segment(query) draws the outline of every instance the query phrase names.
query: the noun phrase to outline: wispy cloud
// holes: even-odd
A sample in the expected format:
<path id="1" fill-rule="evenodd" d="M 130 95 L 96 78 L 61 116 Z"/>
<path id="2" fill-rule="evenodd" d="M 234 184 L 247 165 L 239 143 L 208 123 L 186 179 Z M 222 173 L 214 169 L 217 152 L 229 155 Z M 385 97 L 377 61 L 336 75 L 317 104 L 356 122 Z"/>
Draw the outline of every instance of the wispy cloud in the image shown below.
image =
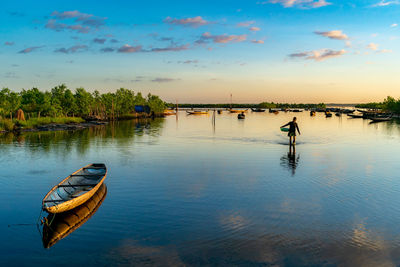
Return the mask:
<path id="1" fill-rule="evenodd" d="M 195 42 L 198 44 L 203 44 L 209 42 L 207 41 L 211 41 L 214 43 L 233 43 L 242 42 L 246 40 L 247 39 L 247 35 L 246 34 L 240 35 L 229 35 L 225 34 L 219 35 L 213 35 L 208 32 L 206 32 L 201 35 L 200 39 Z"/>
<path id="2" fill-rule="evenodd" d="M 9 46 L 13 46 L 14 44 L 14 42 L 11 42 L 8 41 L 4 42 L 4 45 Z"/>
<path id="3" fill-rule="evenodd" d="M 318 8 L 326 6 L 333 4 L 324 0 L 270 0 L 268 1 L 258 2 L 258 4 L 270 4 L 268 3 L 276 4 L 280 4 L 286 8 L 296 7 L 305 9 Z"/>
<path id="4" fill-rule="evenodd" d="M 201 16 L 197 16 L 192 18 L 187 18 L 179 19 L 168 17 L 165 19 L 164 20 L 165 23 L 173 25 L 178 25 L 182 26 L 195 27 L 203 26 L 211 23 L 211 22 L 204 20 Z"/>
<path id="5" fill-rule="evenodd" d="M 127 44 L 124 45 L 117 50 L 120 53 L 133 53 L 140 52 L 142 51 L 142 47 L 141 45 L 135 46 L 131 46 Z"/>
<path id="6" fill-rule="evenodd" d="M 45 28 L 57 31 L 59 32 L 67 29 L 81 33 L 87 33 L 94 29 L 97 29 L 104 25 L 107 18 L 99 17 L 95 16 L 91 14 L 82 13 L 76 10 L 74 11 L 66 11 L 62 12 L 54 11 L 51 15 L 53 18 L 47 21 Z M 72 19 L 74 24 L 68 23 L 62 23 L 58 20 L 71 20 Z"/>
<path id="7" fill-rule="evenodd" d="M 378 50 L 379 44 L 373 43 L 371 43 L 367 45 L 367 48 L 371 50 L 376 51 Z"/>
<path id="8" fill-rule="evenodd" d="M 264 41 L 262 40 L 253 40 L 250 42 L 257 44 L 264 44 Z"/>
<path id="9" fill-rule="evenodd" d="M 249 30 L 252 31 L 259 31 L 262 30 L 258 27 L 250 27 Z"/>
<path id="10" fill-rule="evenodd" d="M 167 47 L 161 48 L 152 48 L 148 50 L 144 51 L 147 52 L 175 52 L 187 50 L 189 49 L 189 45 L 187 44 L 185 45 L 181 45 L 177 46 L 173 45 Z"/>
<path id="11" fill-rule="evenodd" d="M 24 54 L 30 53 L 32 52 L 45 46 L 33 46 L 35 47 L 30 47 L 22 50 L 17 53 Z"/>
<path id="12" fill-rule="evenodd" d="M 156 78 L 155 78 L 151 80 L 152 82 L 163 83 L 177 81 L 181 79 L 166 78 L 162 77 L 158 77 Z"/>
<path id="13" fill-rule="evenodd" d="M 340 30 L 333 30 L 331 31 L 322 32 L 320 31 L 315 31 L 314 33 L 318 35 L 326 37 L 331 39 L 338 40 L 347 40 L 350 38 Z"/>
<path id="14" fill-rule="evenodd" d="M 107 41 L 106 40 L 105 38 L 94 38 L 93 41 L 94 43 L 103 44 Z"/>
<path id="15" fill-rule="evenodd" d="M 197 60 L 186 60 L 184 61 L 179 61 L 176 63 L 181 64 L 197 64 L 200 62 Z"/>
<path id="16" fill-rule="evenodd" d="M 77 45 L 67 48 L 61 48 L 54 50 L 54 52 L 59 53 L 63 53 L 67 54 L 74 53 L 87 50 L 88 48 L 88 46 L 84 45 Z"/>
<path id="17" fill-rule="evenodd" d="M 381 7 L 393 5 L 397 5 L 400 4 L 400 2 L 398 0 L 390 1 L 385 0 L 381 0 L 381 1 L 371 6 L 374 7 Z"/>
<path id="18" fill-rule="evenodd" d="M 253 20 L 251 21 L 244 21 L 237 24 L 237 27 L 248 27 L 255 23 L 255 21 Z"/>
<path id="19" fill-rule="evenodd" d="M 398 26 L 398 24 L 396 23 L 393 24 L 389 27 L 392 27 L 393 28 Z"/>
<path id="20" fill-rule="evenodd" d="M 338 57 L 342 56 L 348 52 L 344 50 L 343 49 L 338 51 L 333 50 L 329 49 L 322 49 L 320 50 L 309 51 L 303 52 L 290 54 L 289 57 L 292 58 L 301 58 L 309 60 L 314 60 L 319 62 L 331 58 Z"/>
<path id="21" fill-rule="evenodd" d="M 115 49 L 110 47 L 106 47 L 99 50 L 104 53 L 109 53 L 115 51 Z"/>

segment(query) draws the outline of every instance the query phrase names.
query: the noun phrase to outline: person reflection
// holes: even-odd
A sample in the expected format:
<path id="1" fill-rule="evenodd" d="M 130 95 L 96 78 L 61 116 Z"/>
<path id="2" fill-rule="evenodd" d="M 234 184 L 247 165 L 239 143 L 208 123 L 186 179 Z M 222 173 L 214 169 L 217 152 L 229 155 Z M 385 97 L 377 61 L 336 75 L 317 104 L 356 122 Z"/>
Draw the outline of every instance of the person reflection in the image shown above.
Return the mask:
<path id="1" fill-rule="evenodd" d="M 295 145 L 291 145 L 290 147 L 289 145 L 289 152 L 281 158 L 281 166 L 288 169 L 290 171 L 291 171 L 293 177 L 295 174 L 296 168 L 297 168 L 299 163 L 300 157 L 298 154 L 296 157 L 296 147 Z"/>

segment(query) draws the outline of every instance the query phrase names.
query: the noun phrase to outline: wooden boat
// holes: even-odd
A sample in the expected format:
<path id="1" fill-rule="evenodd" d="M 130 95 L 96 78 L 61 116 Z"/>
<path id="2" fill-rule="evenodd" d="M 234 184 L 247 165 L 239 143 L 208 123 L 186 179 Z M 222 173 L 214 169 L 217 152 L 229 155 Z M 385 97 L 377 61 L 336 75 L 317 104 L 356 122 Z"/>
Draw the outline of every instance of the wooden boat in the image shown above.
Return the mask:
<path id="1" fill-rule="evenodd" d="M 107 194 L 107 186 L 103 183 L 92 197 L 83 204 L 73 209 L 60 214 L 50 214 L 44 219 L 45 223 L 43 224 L 42 239 L 43 245 L 45 248 L 49 248 L 59 241 L 67 236 L 76 230 L 80 227 L 94 215 L 103 202 Z"/>
<path id="2" fill-rule="evenodd" d="M 265 112 L 266 110 L 265 109 L 257 108 L 253 109 L 255 108 L 251 108 L 252 112 Z"/>
<path id="3" fill-rule="evenodd" d="M 84 203 L 95 194 L 105 179 L 107 174 L 107 170 L 105 164 L 99 163 L 93 163 L 82 168 L 73 173 L 63 180 L 49 191 L 43 199 L 42 204 L 42 209 L 50 213 L 61 213 L 72 209 Z"/>
<path id="4" fill-rule="evenodd" d="M 349 114 L 351 113 L 347 114 L 349 117 L 354 118 L 363 118 L 363 115 L 361 114 Z"/>
<path id="5" fill-rule="evenodd" d="M 202 111 L 198 110 L 200 111 L 186 111 L 188 115 L 207 115 L 210 113 L 207 111 Z"/>
<path id="6" fill-rule="evenodd" d="M 175 110 L 166 109 L 168 110 L 164 110 L 163 115 L 166 116 L 172 115 L 176 115 L 176 114 Z"/>
<path id="7" fill-rule="evenodd" d="M 369 118 L 373 121 L 371 122 L 380 122 L 391 121 L 392 119 L 392 117 L 377 117 L 373 118 Z"/>
<path id="8" fill-rule="evenodd" d="M 249 110 L 245 109 L 247 110 L 241 110 L 229 109 L 229 112 L 232 113 L 239 113 L 246 112 Z"/>

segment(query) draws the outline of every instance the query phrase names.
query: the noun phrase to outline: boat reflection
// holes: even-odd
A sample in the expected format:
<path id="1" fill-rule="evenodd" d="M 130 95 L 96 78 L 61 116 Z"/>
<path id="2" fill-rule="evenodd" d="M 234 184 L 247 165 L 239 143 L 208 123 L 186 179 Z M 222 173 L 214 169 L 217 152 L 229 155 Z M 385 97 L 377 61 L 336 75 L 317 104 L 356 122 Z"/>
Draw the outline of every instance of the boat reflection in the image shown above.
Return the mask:
<path id="1" fill-rule="evenodd" d="M 107 186 L 103 183 L 99 188 L 95 194 L 87 201 L 83 204 L 73 209 L 63 213 L 54 214 L 50 214 L 44 219 L 46 222 L 43 226 L 42 236 L 42 240 L 44 248 L 49 248 L 73 232 L 81 226 L 93 216 L 101 205 L 105 198 L 107 194 Z"/>
<path id="2" fill-rule="evenodd" d="M 299 163 L 300 157 L 298 154 L 296 157 L 296 146 L 294 145 L 290 146 L 289 147 L 289 151 L 288 153 L 281 157 L 281 167 L 282 165 L 285 169 L 286 168 L 292 172 L 292 176 L 296 175 L 295 174 L 296 168 L 297 168 Z"/>

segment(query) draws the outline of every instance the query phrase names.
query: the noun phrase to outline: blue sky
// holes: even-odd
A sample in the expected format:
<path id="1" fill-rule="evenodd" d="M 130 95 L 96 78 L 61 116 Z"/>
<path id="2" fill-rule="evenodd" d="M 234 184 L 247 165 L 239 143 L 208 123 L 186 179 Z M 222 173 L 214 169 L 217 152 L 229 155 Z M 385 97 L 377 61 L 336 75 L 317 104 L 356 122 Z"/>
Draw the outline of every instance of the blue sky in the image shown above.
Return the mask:
<path id="1" fill-rule="evenodd" d="M 359 1 L 315 0 L 211 1 L 71 1 L 4 1 L 0 13 L 0 87 L 8 87 L 14 90 L 35 87 L 47 90 L 63 82 L 72 89 L 81 86 L 89 90 L 112 91 L 121 87 L 157 94 L 169 101 L 190 102 L 228 102 L 232 92 L 235 102 L 254 102 L 267 101 L 290 102 L 361 102 L 381 100 L 388 95 L 399 97 L 398 54 L 396 50 L 399 46 L 400 2 L 375 0 Z"/>

